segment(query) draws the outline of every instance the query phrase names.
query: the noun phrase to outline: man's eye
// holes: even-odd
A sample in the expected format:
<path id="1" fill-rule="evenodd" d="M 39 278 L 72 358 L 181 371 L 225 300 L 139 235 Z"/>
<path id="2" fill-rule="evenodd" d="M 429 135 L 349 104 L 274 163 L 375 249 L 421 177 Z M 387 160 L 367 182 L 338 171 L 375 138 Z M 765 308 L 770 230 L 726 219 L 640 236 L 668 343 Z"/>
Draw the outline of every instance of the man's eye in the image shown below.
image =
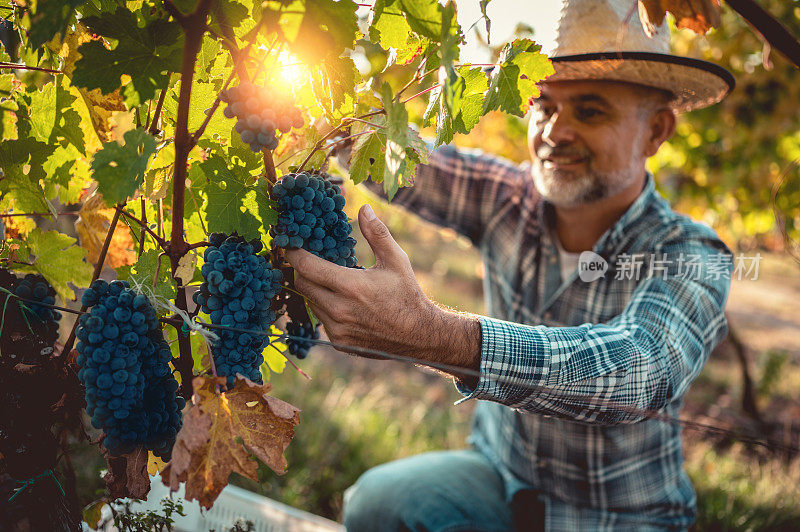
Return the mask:
<path id="1" fill-rule="evenodd" d="M 596 118 L 604 114 L 604 112 L 598 109 L 594 108 L 580 108 L 576 110 L 576 115 L 579 119 L 583 120 Z"/>
<path id="2" fill-rule="evenodd" d="M 537 115 L 538 121 L 542 121 L 549 118 L 555 111 L 554 107 L 548 106 L 543 106 L 535 108 L 535 112 Z"/>

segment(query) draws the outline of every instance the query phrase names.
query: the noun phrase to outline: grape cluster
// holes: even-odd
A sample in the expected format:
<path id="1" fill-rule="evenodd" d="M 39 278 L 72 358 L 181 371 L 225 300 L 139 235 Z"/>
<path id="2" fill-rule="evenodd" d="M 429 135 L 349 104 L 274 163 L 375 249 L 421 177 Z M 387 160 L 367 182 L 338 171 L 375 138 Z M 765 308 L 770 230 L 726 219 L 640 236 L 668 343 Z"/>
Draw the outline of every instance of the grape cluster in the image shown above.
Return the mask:
<path id="1" fill-rule="evenodd" d="M 56 292 L 42 276 L 37 274 L 27 274 L 14 285 L 14 294 L 22 299 L 33 300 L 46 305 L 54 305 Z M 25 302 L 26 310 L 26 317 L 37 319 L 42 322 L 49 323 L 53 328 L 57 329 L 57 321 L 61 319 L 62 315 L 53 309 L 48 307 L 29 302 Z"/>
<path id="2" fill-rule="evenodd" d="M 104 444 L 112 455 L 129 453 L 139 444 L 168 461 L 178 431 L 182 424 L 181 413 L 186 401 L 175 393 L 179 387 L 170 369 L 171 351 L 163 336 L 156 312 L 147 297 L 132 290 L 127 282 L 96 280 L 82 296 L 82 304 L 90 308 L 89 312 L 80 316 L 76 330 L 79 371 L 78 375 L 86 390 L 87 413 L 91 416 L 92 425 L 106 432 Z"/>
<path id="3" fill-rule="evenodd" d="M 238 86 L 229 88 L 220 94 L 220 100 L 228 104 L 223 112 L 227 118 L 237 118 L 235 129 L 240 135 L 242 141 L 249 145 L 252 150 L 258 152 L 265 148 L 273 151 L 278 145 L 277 129 L 286 134 L 293 128 L 303 128 L 304 120 L 299 109 L 295 106 L 291 95 L 284 92 L 278 92 L 246 82 Z"/>
<path id="4" fill-rule="evenodd" d="M 354 253 L 356 240 L 350 236 L 352 228 L 344 211 L 345 199 L 338 186 L 331 183 L 320 176 L 303 173 L 285 175 L 273 188 L 273 197 L 279 204 L 279 215 L 277 223 L 270 231 L 276 246 L 284 248 L 302 248 L 316 255 L 342 266 L 355 267 L 357 262 Z"/>
<path id="5" fill-rule="evenodd" d="M 321 337 L 317 327 L 310 322 L 300 322 L 289 321 L 286 325 L 286 332 L 289 337 L 287 343 L 289 353 L 300 359 L 306 358 L 310 349 L 314 344 L 313 340 L 317 340 Z"/>
<path id="6" fill-rule="evenodd" d="M 204 256 L 205 262 L 201 269 L 204 280 L 199 291 L 195 292 L 192 299 L 210 316 L 212 324 L 242 329 L 268 332 L 276 317 L 275 311 L 270 308 L 272 299 L 279 293 L 283 272 L 272 267 L 265 257 L 256 254 L 264 247 L 258 239 L 248 241 L 235 233 L 229 236 L 221 233 L 215 233 L 210 236 L 210 246 L 206 248 Z M 211 346 L 217 375 L 227 377 L 229 387 L 233 385 L 237 373 L 261 385 L 262 379 L 259 369 L 264 360 L 261 353 L 269 341 L 269 336 L 229 330 L 215 330 L 220 339 Z"/>

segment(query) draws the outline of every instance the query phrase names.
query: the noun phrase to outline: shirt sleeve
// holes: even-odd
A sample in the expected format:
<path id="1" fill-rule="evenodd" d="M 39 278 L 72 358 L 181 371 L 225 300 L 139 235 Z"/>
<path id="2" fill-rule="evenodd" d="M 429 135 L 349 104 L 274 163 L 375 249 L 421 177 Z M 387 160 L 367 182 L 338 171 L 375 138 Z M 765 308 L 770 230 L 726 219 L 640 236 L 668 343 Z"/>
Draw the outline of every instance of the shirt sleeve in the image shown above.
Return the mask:
<path id="1" fill-rule="evenodd" d="M 488 155 L 476 150 L 466 150 L 444 145 L 431 152 L 427 164 L 417 165 L 413 186 L 399 189 L 391 203 L 400 205 L 428 221 L 440 226 L 448 227 L 469 238 L 475 245 L 479 245 L 485 229 L 493 217 L 502 211 L 502 206 L 514 197 L 531 192 L 523 191 L 528 173 L 525 165 L 517 165 L 504 159 Z M 369 190 L 386 200 L 382 184 L 369 181 L 365 183 Z"/>
<path id="2" fill-rule="evenodd" d="M 679 254 L 701 254 L 700 267 L 688 279 L 675 277 L 679 272 L 672 266 L 665 273 L 641 281 L 622 313 L 606 323 L 587 323 L 571 327 L 530 326 L 480 316 L 482 334 L 480 377 L 474 390 L 457 380 L 455 385 L 465 397 L 495 401 L 524 412 L 543 414 L 579 421 L 603 424 L 634 423 L 681 397 L 702 369 L 711 351 L 728 334 L 724 310 L 729 289 L 732 266 L 730 251 L 720 242 L 683 241 L 664 247 L 662 258 L 673 263 Z"/>

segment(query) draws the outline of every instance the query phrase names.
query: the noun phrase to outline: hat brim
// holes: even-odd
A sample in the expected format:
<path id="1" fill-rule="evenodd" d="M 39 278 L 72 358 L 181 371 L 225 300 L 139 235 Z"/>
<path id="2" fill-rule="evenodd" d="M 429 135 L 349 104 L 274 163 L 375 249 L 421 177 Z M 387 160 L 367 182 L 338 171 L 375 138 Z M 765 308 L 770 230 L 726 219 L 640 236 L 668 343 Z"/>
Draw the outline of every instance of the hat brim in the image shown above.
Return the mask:
<path id="1" fill-rule="evenodd" d="M 730 72 L 716 64 L 692 58 L 647 52 L 606 52 L 551 57 L 555 73 L 544 80 L 545 82 L 575 80 L 602 80 L 626 82 L 663 89 L 672 92 L 676 98 L 671 104 L 676 111 L 683 112 L 710 106 L 722 100 L 735 87 L 735 79 Z"/>

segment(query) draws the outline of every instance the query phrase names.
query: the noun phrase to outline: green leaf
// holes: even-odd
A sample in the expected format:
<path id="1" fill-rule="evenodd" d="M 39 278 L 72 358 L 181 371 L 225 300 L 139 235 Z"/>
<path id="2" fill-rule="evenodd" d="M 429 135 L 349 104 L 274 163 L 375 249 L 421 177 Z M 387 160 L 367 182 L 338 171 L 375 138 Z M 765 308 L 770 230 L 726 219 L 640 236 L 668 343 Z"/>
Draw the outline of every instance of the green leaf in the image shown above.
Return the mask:
<path id="1" fill-rule="evenodd" d="M 49 41 L 58 33 L 64 35 L 77 7 L 81 6 L 86 0 L 39 0 L 36 5 L 36 12 L 31 17 L 31 25 L 28 34 L 28 44 L 30 48 L 36 50 Z"/>
<path id="2" fill-rule="evenodd" d="M 151 21 L 143 27 L 139 27 L 136 14 L 120 6 L 114 14 L 106 13 L 85 18 L 81 21 L 95 32 L 117 41 L 117 46 L 109 50 L 101 41 L 91 41 L 80 46 L 78 50 L 82 57 L 76 63 L 72 81 L 74 85 L 91 90 L 98 87 L 106 95 L 121 87 L 121 77 L 124 73 L 131 77 L 131 83 L 126 85 L 123 91 L 128 106 L 137 106 L 155 97 L 156 90 L 166 88 L 169 80 L 168 71 L 180 71 L 180 53 L 182 34 L 177 23 L 159 19 Z"/>
<path id="3" fill-rule="evenodd" d="M 530 39 L 517 39 L 503 48 L 499 59 L 500 63 L 492 72 L 488 90 L 484 104 L 484 114 L 493 110 L 498 110 L 518 116 L 524 116 L 530 98 L 538 96 L 539 92 L 537 83 L 554 72 L 552 65 L 549 59 L 539 51 L 541 47 Z"/>
<path id="4" fill-rule="evenodd" d="M 40 183 L 46 176 L 43 170 L 43 163 L 54 148 L 29 137 L 19 139 L 3 141 L 0 145 L 0 168 L 2 175 L 0 182 L 0 208 L 8 208 L 12 202 L 15 209 L 25 212 L 55 212 L 45 195 Z"/>
<path id="5" fill-rule="evenodd" d="M 406 48 L 412 33 L 411 28 L 406 20 L 398 2 L 391 0 L 377 0 L 373 8 L 372 21 L 369 30 L 369 34 L 371 41 L 379 45 L 383 48 L 387 50 L 391 48 L 400 49 Z"/>
<path id="6" fill-rule="evenodd" d="M 188 128 L 193 134 L 206 118 L 206 110 L 210 108 L 216 98 L 219 91 L 214 83 L 194 80 L 192 86 L 192 91 L 190 103 Z M 236 123 L 235 119 L 229 119 L 225 117 L 222 111 L 224 104 L 222 104 L 215 113 L 204 132 L 203 138 L 210 138 L 216 135 L 225 140 L 230 139 L 232 129 Z M 180 81 L 169 89 L 163 107 L 164 116 L 174 123 L 177 117 L 177 112 L 180 89 Z"/>
<path id="7" fill-rule="evenodd" d="M 438 41 L 441 35 L 442 19 L 442 7 L 437 0 L 397 0 L 402 10 L 405 14 L 408 25 L 418 34 Z"/>
<path id="8" fill-rule="evenodd" d="M 33 110 L 29 119 L 32 134 L 35 139 L 47 143 L 55 125 L 56 117 L 56 86 L 52 83 L 47 83 L 41 91 L 35 90 L 31 93 L 31 107 Z"/>
<path id="9" fill-rule="evenodd" d="M 365 134 L 356 138 L 353 146 L 349 168 L 350 176 L 354 183 L 358 184 L 369 178 L 380 183 L 383 179 L 385 164 L 385 155 L 386 137 L 379 130 L 374 132 Z M 375 117 L 377 123 L 379 118 L 383 121 L 383 117 L 379 117 Z"/>
<path id="10" fill-rule="evenodd" d="M 389 84 L 385 82 L 380 89 L 386 115 L 386 137 L 384 177 L 384 189 L 390 201 L 401 185 L 409 180 L 406 165 L 406 149 L 409 144 L 407 133 L 408 127 L 408 113 L 404 104 L 393 100 L 393 93 Z"/>
<path id="11" fill-rule="evenodd" d="M 385 190 L 391 191 L 392 198 L 400 186 L 409 186 L 412 182 L 415 170 L 416 164 L 427 162 L 428 152 L 425 142 L 421 140 L 417 132 L 407 127 L 405 131 L 405 141 L 404 160 L 405 170 L 399 178 L 394 180 L 394 184 L 386 185 L 384 178 L 387 173 L 387 133 L 389 128 L 385 127 L 357 137 L 353 145 L 349 168 L 350 178 L 357 184 L 369 178 L 376 182 L 384 181 Z M 380 126 L 387 126 L 387 118 L 380 116 L 372 117 L 373 122 Z M 369 131 L 373 127 L 363 124 L 358 127 L 364 131 Z M 398 119 L 397 126 L 403 121 Z"/>
<path id="12" fill-rule="evenodd" d="M 265 31 L 279 31 L 290 44 L 290 48 L 293 54 L 306 63 L 315 64 L 328 57 L 337 57 L 343 54 L 346 49 L 354 49 L 358 31 L 357 7 L 354 2 L 330 0 L 265 0 L 261 6 Z"/>
<path id="13" fill-rule="evenodd" d="M 53 230 L 45 232 L 36 227 L 27 237 L 26 242 L 31 255 L 35 257 L 33 262 L 34 268 L 46 278 L 60 296 L 66 300 L 75 298 L 74 292 L 69 285 L 70 283 L 79 288 L 88 286 L 91 281 L 93 270 L 92 266 L 85 261 L 86 250 L 76 244 L 76 239 Z"/>
<path id="14" fill-rule="evenodd" d="M 198 81 L 207 81 L 210 77 L 214 77 L 221 74 L 215 71 L 216 60 L 223 45 L 217 40 L 205 35 L 199 52 L 197 58 L 197 65 L 194 79 Z"/>
<path id="15" fill-rule="evenodd" d="M 143 252 L 141 256 L 135 264 L 121 267 L 117 269 L 118 278 L 129 282 L 132 287 L 141 287 L 140 291 L 147 295 L 151 293 L 160 299 L 174 300 L 176 293 L 175 283 L 172 277 L 169 258 L 165 256 L 161 257 L 160 250 L 152 249 Z"/>
<path id="16" fill-rule="evenodd" d="M 266 227 L 277 221 L 277 215 L 267 194 L 265 181 L 260 181 L 252 185 L 248 185 L 250 174 L 232 158 L 219 149 L 211 152 L 206 160 L 193 166 L 191 170 L 192 186 L 194 192 L 204 198 L 203 207 L 209 232 L 224 232 L 229 233 L 235 231 L 249 239 L 260 238 Z"/>
<path id="17" fill-rule="evenodd" d="M 133 129 L 124 134 L 125 145 L 121 146 L 113 141 L 104 143 L 102 149 L 95 154 L 91 166 L 94 177 L 98 184 L 98 188 L 108 206 L 123 202 L 133 195 L 142 183 L 149 159 L 156 151 L 156 141 L 143 129 Z"/>
<path id="18" fill-rule="evenodd" d="M 442 95 L 442 89 L 438 88 L 433 90 L 423 118 L 424 123 L 428 123 L 435 112 L 437 116 L 435 146 L 452 142 L 455 132 L 467 134 L 476 125 L 485 112 L 483 103 L 488 83 L 486 76 L 479 67 L 471 68 L 467 66 L 461 66 L 457 72 L 457 76 L 462 82 L 464 87 L 460 102 L 458 113 L 455 117 L 451 114 L 449 106 L 445 105 Z"/>
<path id="19" fill-rule="evenodd" d="M 326 59 L 320 64 L 312 78 L 312 88 L 318 103 L 332 119 L 336 119 L 353 114 L 355 107 L 355 87 L 361 80 L 361 76 L 353 60 L 348 57 L 332 57 Z"/>
<path id="20" fill-rule="evenodd" d="M 466 134 L 474 128 L 483 114 L 483 103 L 486 91 L 488 87 L 488 79 L 480 67 L 471 68 L 468 66 L 463 66 L 458 69 L 458 76 L 464 80 L 464 86 L 458 114 L 453 122 L 453 126 L 455 130 L 461 133 Z"/>

